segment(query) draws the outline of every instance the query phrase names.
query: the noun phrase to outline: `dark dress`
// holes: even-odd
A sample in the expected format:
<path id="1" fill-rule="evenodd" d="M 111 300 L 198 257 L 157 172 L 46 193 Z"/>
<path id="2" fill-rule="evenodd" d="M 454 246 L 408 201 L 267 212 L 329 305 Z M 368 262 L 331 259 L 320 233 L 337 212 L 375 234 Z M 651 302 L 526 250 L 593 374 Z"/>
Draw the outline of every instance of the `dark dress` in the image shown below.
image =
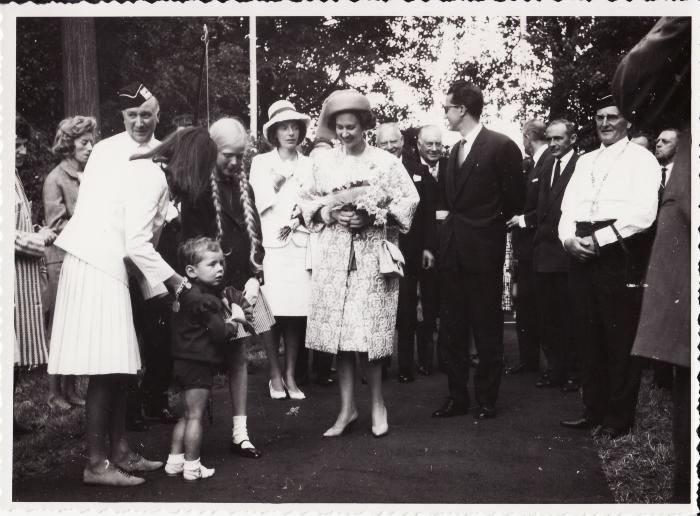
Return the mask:
<path id="1" fill-rule="evenodd" d="M 239 290 L 243 290 L 246 282 L 255 276 L 263 284 L 262 270 L 258 271 L 252 265 L 250 259 L 251 242 L 246 229 L 244 213 L 240 200 L 240 186 L 237 180 L 225 178 L 217 180 L 221 210 L 222 235 L 220 240 L 225 256 L 225 284 L 230 285 Z M 210 189 L 194 202 L 185 196 L 181 200 L 181 242 L 199 235 L 217 239 L 217 230 L 216 213 Z M 258 334 L 269 330 L 274 323 L 274 318 L 261 292 L 255 305 L 253 326 Z M 253 190 L 248 185 L 248 192 L 254 212 L 254 217 L 258 235 L 262 235 L 259 215 L 256 209 Z M 264 248 L 260 243 L 255 250 L 255 261 L 261 265 L 264 257 Z M 238 338 L 249 336 L 247 332 L 240 330 Z"/>

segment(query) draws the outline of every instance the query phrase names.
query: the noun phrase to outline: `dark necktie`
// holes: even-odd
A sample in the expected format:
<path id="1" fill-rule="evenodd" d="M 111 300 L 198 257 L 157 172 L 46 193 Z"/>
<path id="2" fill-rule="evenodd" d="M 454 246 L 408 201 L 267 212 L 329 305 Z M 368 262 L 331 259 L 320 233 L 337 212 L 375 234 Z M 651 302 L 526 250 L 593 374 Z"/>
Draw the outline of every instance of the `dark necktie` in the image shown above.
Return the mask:
<path id="1" fill-rule="evenodd" d="M 665 188 L 666 180 L 667 182 L 667 167 L 662 167 L 661 170 L 662 174 L 661 183 L 661 187 L 662 189 Z"/>
<path id="2" fill-rule="evenodd" d="M 561 166 L 560 161 L 561 160 L 557 159 L 555 161 L 555 165 L 552 182 L 552 189 L 558 180 L 561 174 Z"/>

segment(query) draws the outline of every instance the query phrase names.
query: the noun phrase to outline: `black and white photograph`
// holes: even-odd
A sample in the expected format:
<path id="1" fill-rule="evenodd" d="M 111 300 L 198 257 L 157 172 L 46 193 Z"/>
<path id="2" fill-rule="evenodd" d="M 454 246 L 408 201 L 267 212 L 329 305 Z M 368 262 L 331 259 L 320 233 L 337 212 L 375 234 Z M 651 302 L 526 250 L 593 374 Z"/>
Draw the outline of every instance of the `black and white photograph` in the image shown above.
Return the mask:
<path id="1" fill-rule="evenodd" d="M 699 9 L 687 3 L 573 2 L 545 3 L 351 3 L 106 4 L 2 5 L 3 256 L 2 313 L 2 348 L 1 506 L 12 510 L 237 510 L 235 504 L 263 504 L 272 511 L 397 513 L 452 512 L 697 514 L 698 309 L 698 148 L 690 143 L 699 115 L 690 90 L 697 67 Z M 14 167 L 14 229 L 11 221 L 9 167 Z"/>

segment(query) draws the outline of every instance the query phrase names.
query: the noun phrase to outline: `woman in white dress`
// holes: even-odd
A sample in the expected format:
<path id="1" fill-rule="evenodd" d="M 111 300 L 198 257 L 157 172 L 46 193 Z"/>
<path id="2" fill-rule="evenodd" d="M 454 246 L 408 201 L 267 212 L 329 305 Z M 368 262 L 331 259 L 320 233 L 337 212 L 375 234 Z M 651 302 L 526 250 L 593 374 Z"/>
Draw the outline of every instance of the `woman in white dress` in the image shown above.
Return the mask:
<path id="1" fill-rule="evenodd" d="M 154 250 L 170 203 L 166 175 L 159 165 L 150 160 L 141 159 L 110 167 L 114 157 L 109 151 L 109 140 L 123 136 L 117 135 L 96 145 L 85 171 L 75 211 L 55 243 L 66 251 L 58 288 L 49 361 L 49 374 L 88 374 L 86 433 L 88 460 L 83 473 L 83 481 L 88 484 L 131 486 L 141 484 L 146 480 L 131 474 L 138 471 L 151 471 L 162 467 L 162 462 L 148 460 L 132 450 L 125 438 L 126 391 L 132 377 L 141 365 L 132 316 L 128 277 L 135 274 L 146 299 L 184 288 L 184 280 Z M 205 129 L 185 129 L 172 135 L 155 150 L 176 148 L 187 139 L 199 138 L 210 145 L 211 164 L 215 161 L 216 150 Z M 188 174 L 188 181 L 199 183 L 204 191 L 209 179 L 210 165 L 194 152 L 187 166 L 181 167 L 180 175 Z M 107 151 L 101 152 L 100 146 L 106 144 Z M 105 444 L 109 437 L 109 449 Z"/>
<path id="2" fill-rule="evenodd" d="M 342 435 L 358 417 L 354 394 L 355 368 L 355 351 L 367 366 L 371 400 L 372 434 L 376 437 L 386 436 L 389 430 L 387 411 L 382 392 L 382 359 L 391 355 L 397 314 L 399 278 L 387 278 L 380 273 L 379 258 L 383 240 L 398 244 L 398 234 L 409 230 L 419 199 L 418 194 L 409 175 L 399 159 L 387 152 L 371 146 L 365 141 L 364 132 L 374 127 L 375 122 L 368 99 L 355 90 L 340 90 L 331 94 L 324 103 L 319 121 L 319 131 L 333 132 L 341 144 L 338 148 L 322 153 L 312 166 L 313 180 L 310 187 L 303 192 L 302 213 L 308 228 L 318 233 L 318 260 L 313 263 L 312 302 L 306 337 L 307 348 L 336 354 L 341 403 L 340 411 L 334 424 L 323 435 L 328 438 Z M 326 204 L 324 200 L 352 184 L 366 183 L 370 185 L 386 183 L 388 190 L 387 218 L 385 227 L 375 224 L 376 220 L 366 211 L 350 203 L 337 207 Z"/>
<path id="3" fill-rule="evenodd" d="M 276 147 L 271 151 L 254 157 L 251 164 L 250 183 L 253 188 L 257 210 L 260 214 L 263 242 L 265 252 L 263 264 L 264 282 L 262 289 L 276 321 L 272 331 L 264 335 L 269 365 L 269 392 L 272 399 L 304 399 L 305 395 L 296 384 L 294 372 L 299 348 L 303 346 L 306 329 L 306 319 L 310 306 L 311 273 L 307 266 L 308 230 L 300 224 L 299 193 L 309 181 L 311 170 L 311 160 L 297 151 L 297 147 L 304 139 L 310 120 L 308 116 L 297 112 L 292 103 L 286 100 L 281 100 L 272 104 L 268 110 L 269 120 L 263 127 L 263 135 Z M 280 337 L 284 340 L 285 358 L 284 371 L 279 367 L 278 352 Z"/>

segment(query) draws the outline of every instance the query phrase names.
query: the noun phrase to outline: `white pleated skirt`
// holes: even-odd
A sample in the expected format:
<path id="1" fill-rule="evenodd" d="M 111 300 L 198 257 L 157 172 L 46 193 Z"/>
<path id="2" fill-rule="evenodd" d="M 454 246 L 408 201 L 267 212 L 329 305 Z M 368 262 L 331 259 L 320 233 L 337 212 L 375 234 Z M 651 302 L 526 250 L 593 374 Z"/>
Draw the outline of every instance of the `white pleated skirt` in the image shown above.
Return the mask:
<path id="1" fill-rule="evenodd" d="M 103 374 L 135 374 L 141 366 L 138 344 L 134 327 L 132 309 L 128 285 L 70 254 L 66 254 L 61 271 L 56 297 L 49 355 L 48 372 L 52 374 L 96 375 Z"/>
<path id="2" fill-rule="evenodd" d="M 307 251 L 306 247 L 297 247 L 293 244 L 280 248 L 266 248 L 263 263 L 265 282 L 262 288 L 271 310 L 275 316 L 308 316 L 310 311 L 311 283 L 311 271 L 306 269 Z"/>

